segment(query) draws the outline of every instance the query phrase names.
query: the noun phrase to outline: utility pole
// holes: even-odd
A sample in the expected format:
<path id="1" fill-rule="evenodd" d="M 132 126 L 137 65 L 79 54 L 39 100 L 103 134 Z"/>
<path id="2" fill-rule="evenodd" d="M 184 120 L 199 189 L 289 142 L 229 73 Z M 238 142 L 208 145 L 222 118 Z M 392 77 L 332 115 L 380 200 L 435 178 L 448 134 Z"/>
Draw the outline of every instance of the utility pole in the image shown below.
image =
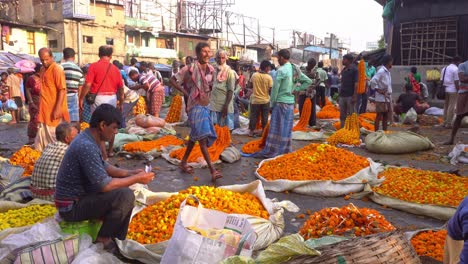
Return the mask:
<path id="1" fill-rule="evenodd" d="M 257 44 L 260 44 L 261 43 L 260 28 L 260 24 L 258 18 L 257 20 L 257 35 L 258 41 L 257 39 Z"/>
<path id="2" fill-rule="evenodd" d="M 274 47 L 275 45 L 275 27 L 273 27 L 273 36 L 272 43 Z"/>
<path id="3" fill-rule="evenodd" d="M 331 63 L 332 55 L 332 46 L 334 34 L 332 33 L 330 33 L 330 61 Z"/>
<path id="4" fill-rule="evenodd" d="M 244 17 L 242 17 L 243 19 L 243 35 L 244 51 L 244 55 L 246 52 L 246 29 Z"/>

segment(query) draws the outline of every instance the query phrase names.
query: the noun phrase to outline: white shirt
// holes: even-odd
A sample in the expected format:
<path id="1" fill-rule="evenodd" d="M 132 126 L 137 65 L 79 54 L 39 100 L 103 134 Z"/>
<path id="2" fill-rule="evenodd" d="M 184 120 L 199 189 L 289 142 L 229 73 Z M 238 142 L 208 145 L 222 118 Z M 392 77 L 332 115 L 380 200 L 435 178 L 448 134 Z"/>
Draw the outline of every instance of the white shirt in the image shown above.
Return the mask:
<path id="1" fill-rule="evenodd" d="M 444 80 L 445 91 L 448 93 L 456 93 L 457 91 L 455 85 L 455 81 L 459 81 L 458 71 L 458 67 L 454 64 L 450 64 L 442 70 L 441 75 L 441 81 Z"/>
<path id="2" fill-rule="evenodd" d="M 388 69 L 384 66 L 380 67 L 375 76 L 372 78 L 371 83 L 371 88 L 375 90 L 386 91 L 386 94 L 382 94 L 378 92 L 375 93 L 375 101 L 378 102 L 390 102 L 392 91 L 392 85 L 391 74 Z"/>

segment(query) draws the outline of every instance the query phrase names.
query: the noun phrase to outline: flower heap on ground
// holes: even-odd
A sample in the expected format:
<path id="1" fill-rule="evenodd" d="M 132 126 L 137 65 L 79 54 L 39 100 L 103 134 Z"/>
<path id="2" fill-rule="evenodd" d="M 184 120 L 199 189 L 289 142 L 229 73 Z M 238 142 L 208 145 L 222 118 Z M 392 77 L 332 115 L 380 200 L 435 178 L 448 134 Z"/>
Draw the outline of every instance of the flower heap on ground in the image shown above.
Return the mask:
<path id="1" fill-rule="evenodd" d="M 331 180 L 338 181 L 352 176 L 364 168 L 369 167 L 369 162 L 366 158 L 356 155 L 349 151 L 326 144 L 317 144 L 313 143 L 303 148 L 291 153 L 263 162 L 261 166 L 258 170 L 259 175 L 268 180 L 274 180 L 285 179 L 297 181 L 306 180 Z"/>
<path id="2" fill-rule="evenodd" d="M 220 155 L 226 148 L 230 146 L 231 142 L 231 135 L 228 126 L 220 127 L 216 125 L 215 129 L 217 136 L 217 138 L 213 144 L 213 145 L 208 148 L 209 155 L 212 162 L 219 160 Z M 196 144 L 193 149 L 190 155 L 189 154 L 188 162 L 199 162 L 203 157 L 199 144 Z M 172 151 L 170 154 L 170 158 L 175 158 L 181 161 L 186 151 L 186 146 Z"/>
<path id="3" fill-rule="evenodd" d="M 299 232 L 306 240 L 312 238 L 318 238 L 324 236 L 334 235 L 351 237 L 356 236 L 364 236 L 378 233 L 391 231 L 395 229 L 395 227 L 385 219 L 385 217 L 375 210 L 367 208 L 359 208 L 351 204 L 338 208 L 325 208 L 310 215 L 308 219 L 301 228 Z"/>
<path id="4" fill-rule="evenodd" d="M 204 208 L 216 210 L 231 214 L 245 214 L 262 218 L 268 219 L 269 215 L 259 199 L 255 196 L 249 193 L 243 193 L 235 192 L 219 188 L 207 186 L 193 186 L 165 200 L 149 206 L 134 216 L 130 223 L 127 238 L 137 241 L 144 244 L 153 244 L 167 240 L 171 237 L 181 204 L 189 195 L 193 195 L 197 197 Z M 194 199 L 187 199 L 187 205 L 198 206 Z"/>
<path id="5" fill-rule="evenodd" d="M 175 95 L 172 99 L 171 103 L 170 108 L 166 117 L 165 120 L 168 123 L 174 123 L 179 122 L 181 118 L 182 104 L 182 96 L 178 95 Z"/>
<path id="6" fill-rule="evenodd" d="M 4 230 L 4 229 L 20 227 L 34 224 L 41 221 L 46 218 L 52 216 L 56 213 L 56 209 L 54 205 L 32 205 L 27 207 L 16 209 L 9 210 L 0 214 L 0 231 Z"/>
<path id="7" fill-rule="evenodd" d="M 412 246 L 414 247 L 416 251 L 419 256 L 426 256 L 431 257 L 439 261 L 443 262 L 444 251 L 444 247 L 447 234 L 447 230 L 443 230 L 435 231 L 430 230 L 428 231 L 424 231 L 419 233 L 412 237 L 411 242 Z"/>
<path id="8" fill-rule="evenodd" d="M 152 150 L 155 149 L 159 151 L 162 147 L 183 145 L 184 141 L 172 135 L 167 135 L 158 139 L 150 141 L 145 141 L 131 142 L 124 145 L 123 149 L 124 151 L 133 152 L 147 152 Z"/>
<path id="9" fill-rule="evenodd" d="M 255 152 L 261 151 L 264 147 L 268 136 L 270 123 L 268 121 L 267 125 L 263 131 L 262 136 L 261 138 L 257 140 L 253 140 L 245 144 L 242 148 L 242 152 L 248 154 L 257 153 Z"/>
<path id="10" fill-rule="evenodd" d="M 360 138 L 360 134 L 359 121 L 356 113 L 351 114 L 353 115 L 347 117 L 345 123 L 344 127 L 336 132 L 331 136 L 327 140 L 328 143 L 332 145 L 342 144 L 358 146 L 361 144 Z"/>
<path id="11" fill-rule="evenodd" d="M 144 97 L 142 96 L 140 96 L 137 103 L 133 109 L 133 115 L 136 116 L 140 114 L 146 115 L 147 111 L 146 103 Z"/>
<path id="12" fill-rule="evenodd" d="M 16 166 L 20 166 L 24 168 L 23 176 L 31 176 L 36 162 L 39 158 L 41 154 L 42 153 L 38 151 L 33 149 L 29 146 L 22 146 L 18 151 L 14 153 L 10 159 L 11 164 Z"/>
<path id="13" fill-rule="evenodd" d="M 468 178 L 460 177 L 452 174 L 408 168 L 389 168 L 379 174 L 379 178 L 385 178 L 384 182 L 378 187 L 372 188 L 376 193 L 388 196 L 405 201 L 415 203 L 457 207 L 460 203 L 468 194 Z"/>

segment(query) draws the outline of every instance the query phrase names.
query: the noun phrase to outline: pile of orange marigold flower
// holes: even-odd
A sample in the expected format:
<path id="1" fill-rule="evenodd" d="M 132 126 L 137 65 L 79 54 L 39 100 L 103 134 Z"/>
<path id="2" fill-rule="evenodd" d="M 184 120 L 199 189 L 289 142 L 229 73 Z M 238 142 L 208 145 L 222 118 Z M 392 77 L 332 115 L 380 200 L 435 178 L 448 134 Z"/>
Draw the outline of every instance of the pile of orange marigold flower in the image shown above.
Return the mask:
<path id="1" fill-rule="evenodd" d="M 258 173 L 264 178 L 268 180 L 275 180 L 284 179 L 296 181 L 307 180 L 341 180 L 352 176 L 364 168 L 369 166 L 369 162 L 366 158 L 356 155 L 349 151 L 326 144 L 311 144 L 294 152 L 286 154 L 277 158 L 263 162 L 261 167 L 258 169 Z"/>
<path id="2" fill-rule="evenodd" d="M 269 215 L 259 199 L 255 196 L 249 193 L 241 193 L 213 187 L 205 186 L 193 186 L 165 200 L 149 206 L 134 216 L 130 223 L 127 238 L 137 241 L 143 244 L 152 244 L 168 240 L 172 235 L 174 226 L 179 212 L 180 204 L 190 195 L 196 196 L 204 207 L 208 209 L 212 209 L 231 214 L 245 214 L 268 219 Z M 187 205 L 197 206 L 196 202 L 192 199 L 187 199 Z"/>
<path id="3" fill-rule="evenodd" d="M 256 153 L 257 152 L 261 151 L 264 147 L 268 136 L 270 123 L 268 121 L 267 125 L 263 131 L 261 139 L 255 140 L 253 140 L 245 144 L 242 148 L 242 152 L 248 154 Z"/>
<path id="4" fill-rule="evenodd" d="M 385 217 L 375 210 L 367 208 L 358 208 L 352 204 L 338 208 L 325 208 L 310 215 L 308 220 L 304 224 L 298 232 L 306 239 L 317 238 L 324 236 L 336 235 L 341 236 L 363 236 L 395 230 L 395 227 L 385 219 Z"/>
<path id="5" fill-rule="evenodd" d="M 140 96 L 137 103 L 133 109 L 133 115 L 136 116 L 140 114 L 146 115 L 147 111 L 146 103 L 144 97 L 142 96 Z"/>
<path id="6" fill-rule="evenodd" d="M 375 130 L 375 126 L 374 125 L 376 117 L 376 113 L 363 113 L 358 116 L 360 127 L 362 127 L 370 131 L 374 131 Z M 338 131 L 341 127 L 341 122 L 338 121 L 333 124 L 333 125 Z"/>
<path id="7" fill-rule="evenodd" d="M 39 158 L 41 154 L 42 153 L 38 151 L 33 149 L 29 146 L 23 146 L 16 152 L 11 156 L 10 161 L 11 164 L 16 166 L 20 166 L 24 168 L 23 176 L 31 176 L 36 162 Z"/>
<path id="8" fill-rule="evenodd" d="M 176 137 L 172 135 L 167 135 L 158 139 L 150 141 L 145 141 L 131 142 L 124 145 L 123 150 L 130 152 L 146 152 L 150 151 L 154 149 L 160 150 L 162 148 L 160 147 L 175 146 L 181 145 L 185 142 L 183 140 Z"/>
<path id="9" fill-rule="evenodd" d="M 338 108 L 338 107 L 335 106 L 330 104 L 323 107 L 316 115 L 317 118 L 320 119 L 336 119 L 340 117 L 340 112 Z"/>
<path id="10" fill-rule="evenodd" d="M 357 114 L 353 113 L 352 115 L 347 117 L 345 122 L 345 126 L 341 129 L 337 131 L 331 136 L 327 140 L 328 143 L 332 145 L 336 145 L 340 143 L 342 144 L 359 146 L 361 144 L 360 137 L 360 133 L 359 122 Z"/>
<path id="11" fill-rule="evenodd" d="M 165 120 L 168 123 L 172 123 L 179 122 L 181 117 L 182 105 L 182 96 L 178 95 L 175 95 L 172 99 L 171 105 Z"/>
<path id="12" fill-rule="evenodd" d="M 468 178 L 458 176 L 446 173 L 408 168 L 389 168 L 379 174 L 380 178 L 385 178 L 384 182 L 378 187 L 372 189 L 377 193 L 405 201 L 415 203 L 457 207 L 460 203 L 468 194 Z"/>
<path id="13" fill-rule="evenodd" d="M 411 239 L 411 243 L 414 248 L 419 256 L 426 256 L 431 257 L 439 261 L 443 262 L 445 240 L 447 236 L 447 230 L 443 230 L 435 231 L 430 230 L 428 231 L 424 231 L 417 234 Z"/>
<path id="14" fill-rule="evenodd" d="M 230 146 L 231 142 L 231 135 L 228 126 L 220 127 L 216 125 L 215 127 L 217 138 L 213 145 L 208 148 L 209 155 L 212 162 L 219 160 L 220 155 L 226 148 Z M 188 162 L 198 162 L 203 156 L 199 144 L 196 144 L 193 149 L 188 158 Z M 174 150 L 170 153 L 170 157 L 178 159 L 178 160 L 182 160 L 183 157 L 186 150 L 186 147 Z"/>

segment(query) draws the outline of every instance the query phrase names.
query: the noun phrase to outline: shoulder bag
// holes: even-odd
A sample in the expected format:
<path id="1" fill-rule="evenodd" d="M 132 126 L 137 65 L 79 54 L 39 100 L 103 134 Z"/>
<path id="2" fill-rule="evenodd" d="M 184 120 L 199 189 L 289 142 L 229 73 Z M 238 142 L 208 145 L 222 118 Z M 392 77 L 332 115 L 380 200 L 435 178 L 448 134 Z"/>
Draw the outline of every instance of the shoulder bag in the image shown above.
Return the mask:
<path id="1" fill-rule="evenodd" d="M 96 97 L 100 90 L 108 74 L 110 68 L 112 64 L 110 62 L 105 75 L 96 93 L 91 93 L 90 91 L 87 95 L 86 93 L 85 99 L 88 105 L 93 105 L 95 102 Z"/>
<path id="2" fill-rule="evenodd" d="M 436 97 L 440 100 L 445 100 L 445 87 L 444 83 L 446 72 L 448 66 L 447 65 L 444 69 L 444 70 L 441 83 L 438 85 Z"/>

